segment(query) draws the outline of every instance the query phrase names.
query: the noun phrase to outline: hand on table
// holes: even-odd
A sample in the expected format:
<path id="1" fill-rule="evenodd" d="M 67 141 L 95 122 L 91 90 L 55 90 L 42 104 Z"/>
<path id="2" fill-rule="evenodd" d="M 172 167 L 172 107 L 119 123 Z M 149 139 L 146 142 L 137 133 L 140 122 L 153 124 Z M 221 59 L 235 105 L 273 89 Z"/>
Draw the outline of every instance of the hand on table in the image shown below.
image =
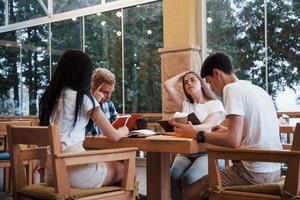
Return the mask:
<path id="1" fill-rule="evenodd" d="M 120 127 L 117 129 L 118 131 L 122 136 L 123 137 L 127 137 L 128 133 L 129 135 L 129 130 L 127 126 L 123 126 L 121 127 Z"/>

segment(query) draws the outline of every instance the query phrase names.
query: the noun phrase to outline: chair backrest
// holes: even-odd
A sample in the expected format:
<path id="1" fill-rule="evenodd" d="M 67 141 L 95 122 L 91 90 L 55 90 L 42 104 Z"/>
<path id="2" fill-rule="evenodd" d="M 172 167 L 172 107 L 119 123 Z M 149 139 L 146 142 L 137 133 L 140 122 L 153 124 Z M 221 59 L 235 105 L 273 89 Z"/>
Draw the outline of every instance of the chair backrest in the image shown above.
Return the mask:
<path id="1" fill-rule="evenodd" d="M 65 179 L 65 184 L 69 184 L 68 181 L 66 168 L 63 162 L 58 159 L 54 159 L 54 157 L 62 152 L 61 149 L 59 137 L 58 126 L 51 125 L 47 127 L 35 126 L 28 127 L 24 126 L 8 126 L 8 137 L 9 147 L 11 155 L 13 175 L 13 182 L 14 190 L 17 190 L 25 186 L 26 186 L 26 179 L 24 171 L 23 161 L 30 160 L 47 160 L 47 150 L 50 145 L 51 152 L 53 161 L 53 165 L 55 169 L 54 179 L 56 184 L 56 192 L 58 192 L 61 186 L 57 181 L 57 177 L 60 177 L 61 179 Z M 21 145 L 31 146 L 33 148 L 20 148 Z"/>
<path id="2" fill-rule="evenodd" d="M 292 160 L 293 162 L 288 163 L 288 167 L 285 181 L 284 186 L 284 191 L 289 191 L 287 192 L 291 194 L 295 194 L 299 195 L 300 187 L 300 158 L 298 154 L 299 154 L 300 148 L 300 123 L 297 123 L 296 126 L 294 134 L 293 143 L 292 142 L 291 152 L 295 151 L 297 153 L 297 162 L 296 160 Z"/>
<path id="3" fill-rule="evenodd" d="M 7 130 L 7 125 L 16 126 L 30 126 L 34 125 L 32 120 L 9 120 L 7 121 L 0 121 L 0 132 L 5 132 L 6 134 Z"/>
<path id="4" fill-rule="evenodd" d="M 297 123 L 296 126 L 295 131 L 293 137 L 293 141 L 291 150 L 294 151 L 300 151 L 300 123 Z"/>
<path id="5" fill-rule="evenodd" d="M 0 137 L 1 135 L 4 139 L 4 151 L 8 151 L 10 149 L 8 149 L 7 132 L 7 127 L 8 125 L 13 126 L 30 126 L 34 125 L 34 122 L 31 120 L 9 120 L 7 121 L 0 121 Z"/>

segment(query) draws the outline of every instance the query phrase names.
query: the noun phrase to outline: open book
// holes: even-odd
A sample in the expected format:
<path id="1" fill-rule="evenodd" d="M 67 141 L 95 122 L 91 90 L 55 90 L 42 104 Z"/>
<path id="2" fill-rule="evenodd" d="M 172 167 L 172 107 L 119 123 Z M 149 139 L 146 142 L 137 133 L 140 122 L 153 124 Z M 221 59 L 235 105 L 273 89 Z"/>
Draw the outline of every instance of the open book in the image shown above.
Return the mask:
<path id="1" fill-rule="evenodd" d="M 165 132 L 173 132 L 174 130 L 174 126 L 173 126 L 170 124 L 169 124 L 168 120 L 158 120 L 159 125 L 162 127 Z M 192 113 L 191 113 L 185 116 L 186 119 L 182 121 L 192 121 L 190 122 L 194 125 L 200 125 L 201 123 L 200 121 L 194 112 Z M 181 117 L 181 121 L 182 119 L 183 118 L 185 117 Z M 177 120 L 175 119 L 174 119 L 175 121 Z"/>
<path id="2" fill-rule="evenodd" d="M 128 137 L 146 137 L 156 135 L 156 133 L 154 131 L 146 129 L 138 129 L 140 130 L 135 130 L 131 131 L 128 135 Z"/>
<path id="3" fill-rule="evenodd" d="M 118 128 L 122 127 L 123 126 L 127 126 L 129 130 L 130 131 L 134 129 L 136 125 L 136 120 L 143 117 L 142 116 L 141 114 L 133 114 L 131 115 L 122 115 L 117 118 L 112 124 L 113 127 L 117 129 Z"/>

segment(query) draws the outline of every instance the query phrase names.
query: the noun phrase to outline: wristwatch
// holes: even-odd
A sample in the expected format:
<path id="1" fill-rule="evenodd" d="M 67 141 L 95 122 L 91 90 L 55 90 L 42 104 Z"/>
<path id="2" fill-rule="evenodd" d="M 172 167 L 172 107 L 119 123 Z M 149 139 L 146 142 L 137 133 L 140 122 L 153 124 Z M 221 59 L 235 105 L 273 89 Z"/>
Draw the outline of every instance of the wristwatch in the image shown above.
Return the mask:
<path id="1" fill-rule="evenodd" d="M 205 131 L 199 131 L 196 137 L 197 142 L 202 143 L 206 142 L 205 141 L 205 134 L 204 136 Z"/>

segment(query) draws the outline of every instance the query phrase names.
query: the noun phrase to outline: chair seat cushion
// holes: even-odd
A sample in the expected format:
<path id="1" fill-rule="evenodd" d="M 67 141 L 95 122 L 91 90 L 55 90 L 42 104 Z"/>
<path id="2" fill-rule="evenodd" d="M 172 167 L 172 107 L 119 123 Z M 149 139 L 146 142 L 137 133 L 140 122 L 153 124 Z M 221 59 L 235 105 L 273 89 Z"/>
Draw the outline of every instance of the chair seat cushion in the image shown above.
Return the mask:
<path id="1" fill-rule="evenodd" d="M 0 160 L 9 160 L 10 158 L 10 156 L 8 152 L 1 152 L 0 155 Z"/>
<path id="2" fill-rule="evenodd" d="M 284 181 L 281 181 L 277 182 L 261 184 L 249 185 L 229 186 L 223 187 L 224 190 L 237 191 L 241 192 L 258 193 L 262 194 L 279 195 L 279 197 L 282 193 L 283 189 Z"/>
<path id="3" fill-rule="evenodd" d="M 41 184 L 36 184 L 28 186 L 23 187 L 22 189 L 18 190 L 18 194 L 24 196 L 31 198 L 43 200 L 72 200 L 77 199 L 83 197 L 100 194 L 116 191 L 118 191 L 122 190 L 122 188 L 117 186 L 107 186 L 99 188 L 93 189 L 87 189 L 71 188 L 71 191 L 69 195 L 60 195 L 57 193 L 55 193 L 55 191 L 54 187 L 49 186 L 43 183 Z"/>

